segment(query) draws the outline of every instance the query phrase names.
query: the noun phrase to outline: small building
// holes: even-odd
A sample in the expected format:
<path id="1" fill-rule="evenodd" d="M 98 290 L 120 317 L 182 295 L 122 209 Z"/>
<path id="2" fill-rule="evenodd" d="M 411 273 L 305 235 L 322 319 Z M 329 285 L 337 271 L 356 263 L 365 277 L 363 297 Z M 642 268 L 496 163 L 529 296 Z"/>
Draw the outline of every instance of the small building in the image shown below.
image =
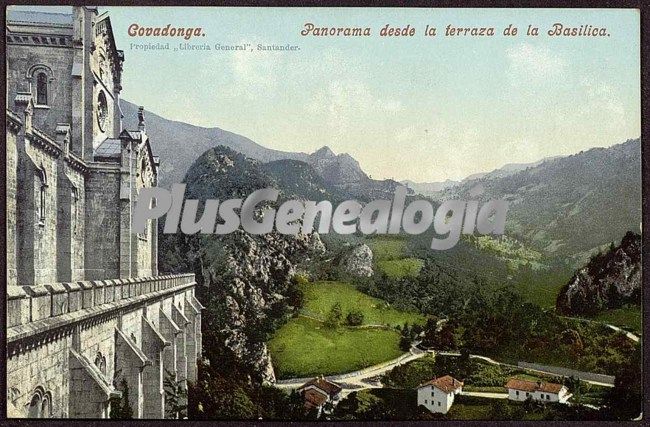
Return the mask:
<path id="1" fill-rule="evenodd" d="M 430 412 L 446 414 L 452 406 L 455 395 L 462 392 L 463 383 L 448 375 L 432 380 L 419 386 L 417 390 L 418 394 L 418 406 L 422 405 L 427 408 Z"/>
<path id="2" fill-rule="evenodd" d="M 530 398 L 537 401 L 544 402 L 555 402 L 566 403 L 570 396 L 566 387 L 561 384 L 538 381 L 531 381 L 512 378 L 506 383 L 505 387 L 508 391 L 508 399 L 518 401 L 524 401 Z"/>
<path id="3" fill-rule="evenodd" d="M 322 375 L 309 381 L 298 388 L 298 392 L 305 398 L 305 408 L 309 410 L 317 408 L 319 416 L 326 403 L 330 402 L 334 403 L 339 400 L 342 389 L 339 385 L 326 379 Z"/>

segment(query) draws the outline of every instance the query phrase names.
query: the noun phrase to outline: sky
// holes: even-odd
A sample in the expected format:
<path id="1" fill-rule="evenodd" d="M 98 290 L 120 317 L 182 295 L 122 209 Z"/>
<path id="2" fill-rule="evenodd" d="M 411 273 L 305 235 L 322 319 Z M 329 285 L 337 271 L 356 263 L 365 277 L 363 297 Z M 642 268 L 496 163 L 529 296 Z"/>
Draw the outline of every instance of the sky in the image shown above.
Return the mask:
<path id="1" fill-rule="evenodd" d="M 327 144 L 336 153 L 350 153 L 371 177 L 426 182 L 459 179 L 476 172 L 489 171 L 508 163 L 533 162 L 548 156 L 573 154 L 592 147 L 610 146 L 640 136 L 640 23 L 637 9 L 464 9 L 208 8 L 108 7 L 99 9 L 110 13 L 116 43 L 125 53 L 122 97 L 164 117 L 206 127 L 219 127 L 245 136 L 266 147 L 288 151 L 312 152 Z M 144 26 L 202 27 L 206 36 L 190 39 L 189 44 L 291 44 L 301 47 L 296 52 L 158 51 L 134 50 L 132 44 L 169 42 L 172 49 L 186 40 L 128 36 L 127 28 L 134 23 Z M 371 27 L 372 37 L 304 37 L 299 34 L 306 22 L 329 27 Z M 555 22 L 576 28 L 583 24 L 606 28 L 609 37 L 549 37 L 546 33 Z M 455 27 L 494 27 L 495 37 L 444 37 L 444 29 L 449 24 Z M 416 27 L 416 36 L 404 38 L 378 37 L 384 25 Z M 509 23 L 519 28 L 516 36 L 501 35 Z M 423 36 L 425 25 L 438 28 L 436 37 Z M 529 24 L 539 28 L 539 37 L 524 35 Z"/>

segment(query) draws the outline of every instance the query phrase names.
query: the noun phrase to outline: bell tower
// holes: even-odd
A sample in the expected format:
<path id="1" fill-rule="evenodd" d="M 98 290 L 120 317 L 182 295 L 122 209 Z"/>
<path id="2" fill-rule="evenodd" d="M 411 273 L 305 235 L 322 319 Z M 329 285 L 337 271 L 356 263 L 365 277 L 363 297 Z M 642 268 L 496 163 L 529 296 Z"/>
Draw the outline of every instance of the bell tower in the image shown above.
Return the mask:
<path id="1" fill-rule="evenodd" d="M 73 40 L 72 91 L 71 101 L 72 105 L 72 152 L 86 161 L 93 161 L 93 126 L 92 122 L 93 116 L 93 78 L 91 67 L 92 54 L 94 47 L 92 40 L 93 21 L 97 13 L 96 7 L 73 6 Z"/>

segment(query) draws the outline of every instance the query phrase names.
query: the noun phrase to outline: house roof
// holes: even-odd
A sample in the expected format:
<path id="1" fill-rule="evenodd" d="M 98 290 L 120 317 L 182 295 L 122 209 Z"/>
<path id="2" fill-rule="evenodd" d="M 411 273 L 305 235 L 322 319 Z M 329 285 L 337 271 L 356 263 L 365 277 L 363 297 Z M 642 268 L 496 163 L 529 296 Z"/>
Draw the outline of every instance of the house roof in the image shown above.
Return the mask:
<path id="1" fill-rule="evenodd" d="M 327 402 L 327 396 L 317 391 L 312 390 L 308 390 L 305 394 L 305 406 L 310 407 L 319 407 Z"/>
<path id="2" fill-rule="evenodd" d="M 516 379 L 517 378 L 512 378 L 508 380 L 505 386 L 506 388 L 529 392 L 540 391 L 542 392 L 558 394 L 564 386 L 560 384 L 554 383 L 543 382 L 539 381 L 538 382 Z"/>
<path id="3" fill-rule="evenodd" d="M 418 388 L 433 386 L 447 393 L 452 392 L 462 387 L 464 383 L 448 375 L 442 377 L 436 378 L 421 385 Z"/>
<path id="4" fill-rule="evenodd" d="M 321 377 L 317 377 L 309 381 L 301 386 L 298 390 L 302 390 L 312 385 L 318 388 L 326 393 L 330 396 L 334 396 L 339 393 L 342 389 L 340 386 Z"/>

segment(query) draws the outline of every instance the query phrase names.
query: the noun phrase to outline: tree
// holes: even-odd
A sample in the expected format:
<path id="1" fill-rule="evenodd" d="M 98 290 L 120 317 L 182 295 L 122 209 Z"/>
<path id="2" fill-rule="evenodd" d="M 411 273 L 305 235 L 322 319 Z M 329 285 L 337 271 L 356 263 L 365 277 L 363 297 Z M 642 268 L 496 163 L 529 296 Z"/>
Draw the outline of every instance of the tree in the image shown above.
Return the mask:
<path id="1" fill-rule="evenodd" d="M 109 417 L 112 419 L 133 419 L 133 410 L 130 405 L 129 398 L 129 389 L 127 381 L 123 378 L 120 383 L 120 390 L 122 393 L 121 397 L 113 398 L 111 400 L 111 404 Z"/>
<path id="2" fill-rule="evenodd" d="M 358 326 L 363 324 L 364 318 L 364 313 L 357 309 L 354 309 L 349 312 L 348 313 L 346 317 L 346 324 L 350 326 Z"/>
<path id="3" fill-rule="evenodd" d="M 165 370 L 166 375 L 163 383 L 165 395 L 165 409 L 168 417 L 178 419 L 183 419 L 187 417 L 187 391 L 182 382 L 175 379 L 172 372 Z"/>
<path id="4" fill-rule="evenodd" d="M 336 302 L 331 308 L 328 314 L 325 322 L 325 326 L 329 328 L 335 328 L 339 326 L 342 320 L 343 315 L 341 306 L 339 302 Z"/>
<path id="5" fill-rule="evenodd" d="M 495 420 L 510 420 L 514 419 L 512 409 L 507 400 L 499 399 L 495 399 L 491 405 L 490 410 L 490 414 L 489 418 Z"/>
<path id="6" fill-rule="evenodd" d="M 641 356 L 641 349 L 638 344 L 630 356 L 627 362 L 615 375 L 615 386 L 611 389 L 606 398 L 605 405 L 605 411 L 610 419 L 623 420 L 629 420 L 638 416 L 643 409 L 643 375 L 639 375 L 639 367 L 643 366 Z"/>

